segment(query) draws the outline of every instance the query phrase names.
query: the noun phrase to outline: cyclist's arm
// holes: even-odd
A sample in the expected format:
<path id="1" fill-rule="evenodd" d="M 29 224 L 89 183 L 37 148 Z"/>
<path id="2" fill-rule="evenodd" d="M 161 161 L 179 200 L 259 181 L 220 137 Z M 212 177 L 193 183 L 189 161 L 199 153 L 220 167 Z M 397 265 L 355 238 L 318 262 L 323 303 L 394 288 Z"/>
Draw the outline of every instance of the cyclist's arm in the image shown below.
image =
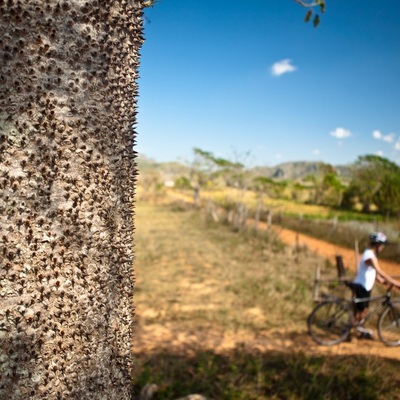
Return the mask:
<path id="1" fill-rule="evenodd" d="M 400 288 L 400 282 L 396 280 L 382 270 L 377 259 L 373 258 L 366 261 L 367 264 L 370 265 L 375 268 L 375 269 L 377 273 L 377 278 L 381 283 L 392 284 L 398 288 Z"/>

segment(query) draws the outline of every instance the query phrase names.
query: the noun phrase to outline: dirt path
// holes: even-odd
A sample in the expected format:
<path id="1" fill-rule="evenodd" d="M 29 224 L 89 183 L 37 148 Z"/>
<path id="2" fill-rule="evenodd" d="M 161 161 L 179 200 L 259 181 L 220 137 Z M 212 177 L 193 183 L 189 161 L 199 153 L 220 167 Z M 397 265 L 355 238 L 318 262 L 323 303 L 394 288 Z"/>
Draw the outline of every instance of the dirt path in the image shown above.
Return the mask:
<path id="1" fill-rule="evenodd" d="M 289 245 L 296 245 L 296 243 L 301 246 L 305 245 L 312 251 L 324 257 L 333 261 L 336 255 L 342 255 L 345 266 L 355 272 L 357 263 L 356 260 L 355 251 L 319 240 L 302 234 L 297 234 L 296 232 L 286 229 L 278 228 L 277 231 L 282 241 Z M 384 260 L 380 260 L 380 264 L 383 270 L 391 275 L 400 275 L 400 266 L 396 263 Z"/>
<path id="2" fill-rule="evenodd" d="M 155 351 L 173 351 L 193 354 L 200 347 L 204 350 L 209 350 L 221 354 L 243 346 L 250 351 L 258 351 L 262 352 L 277 351 L 285 353 L 300 352 L 310 355 L 329 355 L 333 356 L 348 355 L 377 356 L 400 361 L 400 348 L 387 347 L 378 340 L 365 340 L 354 338 L 349 342 L 345 342 L 334 346 L 321 346 L 315 343 L 306 331 L 300 332 L 293 332 L 288 329 L 259 331 L 256 335 L 246 331 L 226 331 L 222 332 L 211 329 L 204 331 L 188 331 L 182 330 L 169 324 L 149 324 L 144 327 L 140 327 L 136 332 L 135 346 L 133 350 L 134 354 L 150 354 Z"/>

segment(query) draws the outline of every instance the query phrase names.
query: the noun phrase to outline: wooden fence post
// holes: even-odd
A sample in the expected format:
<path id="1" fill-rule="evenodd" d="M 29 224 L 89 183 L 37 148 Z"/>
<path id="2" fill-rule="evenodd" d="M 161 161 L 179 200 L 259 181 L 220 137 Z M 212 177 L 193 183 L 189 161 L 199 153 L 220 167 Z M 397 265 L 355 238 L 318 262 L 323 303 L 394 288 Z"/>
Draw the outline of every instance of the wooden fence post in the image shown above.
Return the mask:
<path id="1" fill-rule="evenodd" d="M 258 228 L 260 217 L 261 209 L 261 205 L 262 203 L 260 198 L 257 203 L 255 215 L 254 224 L 254 228 L 255 232 L 258 232 Z"/>
<path id="2" fill-rule="evenodd" d="M 272 212 L 273 211 L 269 210 L 267 216 L 267 232 L 271 230 L 272 228 Z"/>
<path id="3" fill-rule="evenodd" d="M 359 261 L 359 250 L 358 241 L 356 238 L 355 243 L 355 254 L 356 268 L 356 272 L 358 267 Z"/>
<path id="4" fill-rule="evenodd" d="M 319 299 L 319 289 L 320 271 L 320 266 L 318 263 L 316 269 L 315 273 L 314 288 L 313 295 L 313 299 L 314 301 L 318 301 Z"/>

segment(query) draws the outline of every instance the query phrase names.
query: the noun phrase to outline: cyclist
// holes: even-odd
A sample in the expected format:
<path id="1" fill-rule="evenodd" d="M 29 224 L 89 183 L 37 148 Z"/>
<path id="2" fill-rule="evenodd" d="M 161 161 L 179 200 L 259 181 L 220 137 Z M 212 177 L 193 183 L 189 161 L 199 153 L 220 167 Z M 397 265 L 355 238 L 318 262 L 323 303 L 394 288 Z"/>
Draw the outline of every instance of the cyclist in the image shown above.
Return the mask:
<path id="1" fill-rule="evenodd" d="M 378 261 L 378 255 L 387 243 L 387 237 L 382 232 L 375 232 L 370 234 L 369 239 L 369 243 L 360 260 L 356 277 L 351 286 L 357 298 L 370 298 L 372 289 L 377 278 L 380 283 L 392 284 L 395 286 L 400 287 L 400 283 L 384 272 L 381 268 Z M 361 325 L 357 327 L 357 331 L 360 333 L 362 338 L 366 338 L 373 339 L 373 333 L 371 330 L 367 329 L 362 326 L 363 320 L 367 312 L 369 301 L 364 301 L 355 304 L 355 310 L 354 317 Z"/>

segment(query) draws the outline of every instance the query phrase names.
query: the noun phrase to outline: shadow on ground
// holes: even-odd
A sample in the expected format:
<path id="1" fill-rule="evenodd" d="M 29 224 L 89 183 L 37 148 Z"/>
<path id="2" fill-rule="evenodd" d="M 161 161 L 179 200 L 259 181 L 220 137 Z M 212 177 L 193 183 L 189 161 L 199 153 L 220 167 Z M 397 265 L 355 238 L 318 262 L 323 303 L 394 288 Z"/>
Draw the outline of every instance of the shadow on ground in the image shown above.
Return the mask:
<path id="1" fill-rule="evenodd" d="M 158 391 L 153 400 L 176 399 L 192 393 L 199 393 L 210 399 L 219 400 L 241 399 L 245 400 L 258 399 L 361 399 L 365 400 L 382 399 L 400 399 L 400 390 L 399 361 L 369 356 L 308 356 L 302 353 L 262 352 L 247 351 L 244 345 L 227 354 L 217 354 L 211 351 L 193 350 L 184 354 L 164 351 L 147 355 L 137 354 L 134 374 L 133 391 L 137 395 L 146 384 L 151 383 L 158 385 Z"/>

